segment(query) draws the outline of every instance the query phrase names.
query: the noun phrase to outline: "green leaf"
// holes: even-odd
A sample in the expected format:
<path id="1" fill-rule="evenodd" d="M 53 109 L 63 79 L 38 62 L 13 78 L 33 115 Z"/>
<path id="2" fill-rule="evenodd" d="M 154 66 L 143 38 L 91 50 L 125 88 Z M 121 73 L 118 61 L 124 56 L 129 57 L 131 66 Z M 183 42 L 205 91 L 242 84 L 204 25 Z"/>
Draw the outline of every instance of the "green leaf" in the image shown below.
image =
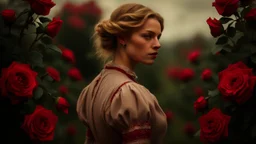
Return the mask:
<path id="1" fill-rule="evenodd" d="M 247 43 L 249 44 L 245 44 L 244 47 L 246 47 L 250 49 L 252 54 L 255 54 L 256 52 L 256 45 L 251 43 Z"/>
<path id="2" fill-rule="evenodd" d="M 52 20 L 50 18 L 46 17 L 39 17 L 39 20 L 43 23 L 47 22 L 51 22 Z"/>
<path id="3" fill-rule="evenodd" d="M 35 100 L 39 100 L 43 95 L 44 92 L 42 88 L 41 87 L 37 87 L 34 91 L 33 97 Z"/>
<path id="4" fill-rule="evenodd" d="M 218 95 L 219 95 L 219 91 L 217 87 L 216 89 L 211 91 L 209 89 L 208 92 L 208 96 L 214 97 Z"/>
<path id="5" fill-rule="evenodd" d="M 211 109 L 215 107 L 220 108 L 221 107 L 221 103 L 222 101 L 220 97 L 221 96 L 218 96 L 217 92 L 208 92 L 209 97 L 207 101 L 208 101 L 208 105 L 209 109 Z M 212 95 L 214 96 L 209 96 Z"/>
<path id="6" fill-rule="evenodd" d="M 228 27 L 227 30 L 227 35 L 230 37 L 234 37 L 236 33 L 236 28 L 232 27 Z"/>
<path id="7" fill-rule="evenodd" d="M 248 40 L 246 36 L 242 36 L 237 40 L 236 44 L 239 45 L 243 45 L 244 43 L 248 43 Z"/>
<path id="8" fill-rule="evenodd" d="M 36 79 L 39 85 L 43 82 L 42 81 L 40 77 L 38 76 L 37 75 Z"/>
<path id="9" fill-rule="evenodd" d="M 226 17 L 222 17 L 218 20 L 223 24 L 229 23 L 227 22 L 234 20 L 232 18 Z"/>
<path id="10" fill-rule="evenodd" d="M 25 9 L 21 12 L 19 14 L 17 17 L 19 17 L 24 14 L 29 12 L 31 10 L 27 8 Z"/>
<path id="11" fill-rule="evenodd" d="M 235 26 L 236 30 L 243 32 L 244 31 L 244 27 L 243 24 L 244 26 L 243 22 L 238 21 L 238 22 L 235 23 Z"/>
<path id="12" fill-rule="evenodd" d="M 256 54 L 254 54 L 250 56 L 251 61 L 255 64 L 256 64 Z"/>
<path id="13" fill-rule="evenodd" d="M 244 17 L 251 9 L 251 7 L 248 7 L 244 8 L 241 12 L 241 16 Z"/>
<path id="14" fill-rule="evenodd" d="M 45 26 L 41 23 L 37 22 L 38 26 L 39 25 L 36 29 L 36 33 L 39 34 L 40 34 L 45 32 Z"/>
<path id="15" fill-rule="evenodd" d="M 29 63 L 33 66 L 42 67 L 44 66 L 43 61 L 43 55 L 39 52 L 35 51 L 31 51 L 29 54 L 29 58 L 27 59 L 29 59 Z"/>
<path id="16" fill-rule="evenodd" d="M 50 76 L 48 75 L 43 78 L 43 79 L 50 82 L 53 82 L 55 80 Z"/>
<path id="17" fill-rule="evenodd" d="M 200 137 L 200 131 L 202 130 L 198 130 L 194 135 L 194 137 Z"/>
<path id="18" fill-rule="evenodd" d="M 36 107 L 36 103 L 31 99 L 28 100 L 28 101 L 24 103 L 24 106 L 21 110 L 21 112 L 25 114 L 29 114 L 33 113 Z"/>
<path id="19" fill-rule="evenodd" d="M 256 41 L 256 32 L 252 29 L 248 29 L 247 33 L 246 33 L 248 37 L 249 40 L 252 41 Z"/>
<path id="20" fill-rule="evenodd" d="M 230 101 L 226 101 L 224 102 L 223 103 L 223 107 L 225 111 L 234 112 L 235 111 L 237 106 L 232 102 Z"/>
<path id="21" fill-rule="evenodd" d="M 38 42 L 36 45 L 36 47 L 40 50 L 42 50 L 46 48 L 45 44 L 41 42 Z"/>
<path id="22" fill-rule="evenodd" d="M 226 52 L 231 52 L 233 47 L 229 44 L 227 44 L 223 46 L 223 50 L 228 51 Z"/>
<path id="23" fill-rule="evenodd" d="M 62 52 L 56 45 L 52 44 L 45 46 L 52 50 L 60 53 L 61 55 L 62 53 Z"/>
<path id="24" fill-rule="evenodd" d="M 52 44 L 52 38 L 48 36 L 45 36 L 41 38 L 41 42 L 48 45 L 51 44 Z"/>
<path id="25" fill-rule="evenodd" d="M 211 49 L 211 53 L 215 55 L 215 54 L 219 52 L 224 48 L 222 46 L 218 45 L 216 46 Z"/>
<path id="26" fill-rule="evenodd" d="M 218 45 L 222 45 L 227 43 L 228 41 L 228 37 L 227 36 L 223 36 L 219 38 L 218 39 L 215 44 Z"/>

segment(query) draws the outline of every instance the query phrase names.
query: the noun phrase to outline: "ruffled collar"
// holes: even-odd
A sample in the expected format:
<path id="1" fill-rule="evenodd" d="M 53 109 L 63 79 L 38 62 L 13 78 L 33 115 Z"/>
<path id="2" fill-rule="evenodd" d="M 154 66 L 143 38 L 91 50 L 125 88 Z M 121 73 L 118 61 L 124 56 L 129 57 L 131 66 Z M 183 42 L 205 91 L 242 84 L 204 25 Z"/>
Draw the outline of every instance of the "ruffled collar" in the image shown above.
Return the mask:
<path id="1" fill-rule="evenodd" d="M 114 63 L 111 61 L 109 62 L 106 64 L 105 63 L 104 69 L 113 69 L 121 72 L 125 74 L 130 78 L 135 81 L 137 81 L 138 77 L 137 77 L 136 73 L 127 67 L 123 65 L 119 65 Z"/>

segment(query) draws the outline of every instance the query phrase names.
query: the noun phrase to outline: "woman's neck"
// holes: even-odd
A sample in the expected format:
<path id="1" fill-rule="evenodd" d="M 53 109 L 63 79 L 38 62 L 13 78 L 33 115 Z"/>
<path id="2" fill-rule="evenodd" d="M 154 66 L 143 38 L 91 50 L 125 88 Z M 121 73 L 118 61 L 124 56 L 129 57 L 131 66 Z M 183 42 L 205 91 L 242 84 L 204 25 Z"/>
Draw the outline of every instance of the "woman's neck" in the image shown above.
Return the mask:
<path id="1" fill-rule="evenodd" d="M 124 66 L 128 68 L 133 71 L 134 71 L 136 63 L 129 59 L 127 55 L 115 55 L 112 62 L 115 64 Z"/>

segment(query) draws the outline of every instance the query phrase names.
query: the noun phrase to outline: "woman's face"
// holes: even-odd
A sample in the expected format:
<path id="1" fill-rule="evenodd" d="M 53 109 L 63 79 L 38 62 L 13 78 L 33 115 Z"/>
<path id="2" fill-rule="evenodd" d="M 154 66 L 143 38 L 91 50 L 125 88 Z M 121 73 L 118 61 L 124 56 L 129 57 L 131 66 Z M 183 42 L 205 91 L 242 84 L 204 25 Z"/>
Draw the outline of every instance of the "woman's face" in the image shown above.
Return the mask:
<path id="1" fill-rule="evenodd" d="M 133 63 L 153 64 L 157 56 L 158 50 L 160 47 L 159 39 L 161 35 L 161 26 L 157 19 L 152 18 L 148 18 L 145 22 L 143 26 L 134 30 L 129 37 L 125 38 L 125 40 L 126 46 L 125 51 L 128 57 L 131 61 Z"/>

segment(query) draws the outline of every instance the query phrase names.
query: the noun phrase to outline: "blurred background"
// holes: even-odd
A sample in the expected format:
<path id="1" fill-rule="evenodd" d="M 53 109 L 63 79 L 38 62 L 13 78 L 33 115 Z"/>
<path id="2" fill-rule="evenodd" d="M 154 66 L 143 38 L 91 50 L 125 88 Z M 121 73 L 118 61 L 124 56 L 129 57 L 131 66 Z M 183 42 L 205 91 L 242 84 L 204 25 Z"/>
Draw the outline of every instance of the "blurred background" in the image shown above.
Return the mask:
<path id="1" fill-rule="evenodd" d="M 44 51 L 49 54 L 44 59 L 47 65 L 55 67 L 60 73 L 61 77 L 61 81 L 55 84 L 55 88 L 58 92 L 58 96 L 62 96 L 66 98 L 70 104 L 69 114 L 58 114 L 59 118 L 59 122 L 56 129 L 55 140 L 51 143 L 58 144 L 82 144 L 85 139 L 86 128 L 78 119 L 75 111 L 76 105 L 76 101 L 82 89 L 101 71 L 102 67 L 100 62 L 94 55 L 94 51 L 91 38 L 94 26 L 99 20 L 108 18 L 113 10 L 121 4 L 129 2 L 134 2 L 143 4 L 150 7 L 161 14 L 165 20 L 165 29 L 160 40 L 162 46 L 159 52 L 159 56 L 156 60 L 154 65 L 150 66 L 141 65 L 137 67 L 136 72 L 138 76 L 138 81 L 152 92 L 158 99 L 159 103 L 166 113 L 168 121 L 168 129 L 164 144 L 201 144 L 198 138 L 193 136 L 199 128 L 197 119 L 197 115 L 193 107 L 194 101 L 200 96 L 207 95 L 209 89 L 213 89 L 217 86 L 213 81 L 205 80 L 202 76 L 202 72 L 206 69 L 210 70 L 212 78 L 216 78 L 216 72 L 223 68 L 225 61 L 220 66 L 221 56 L 211 54 L 212 47 L 214 47 L 215 39 L 211 36 L 209 27 L 206 21 L 209 17 L 216 18 L 220 18 L 212 4 L 212 0 L 198 0 L 194 1 L 188 0 L 92 0 L 52 0 L 57 4 L 51 11 L 49 18 L 59 16 L 64 22 L 59 34 L 54 40 L 63 53 L 62 55 Z M 16 7 L 20 6 L 16 0 L 0 0 L 1 10 L 8 7 Z"/>

